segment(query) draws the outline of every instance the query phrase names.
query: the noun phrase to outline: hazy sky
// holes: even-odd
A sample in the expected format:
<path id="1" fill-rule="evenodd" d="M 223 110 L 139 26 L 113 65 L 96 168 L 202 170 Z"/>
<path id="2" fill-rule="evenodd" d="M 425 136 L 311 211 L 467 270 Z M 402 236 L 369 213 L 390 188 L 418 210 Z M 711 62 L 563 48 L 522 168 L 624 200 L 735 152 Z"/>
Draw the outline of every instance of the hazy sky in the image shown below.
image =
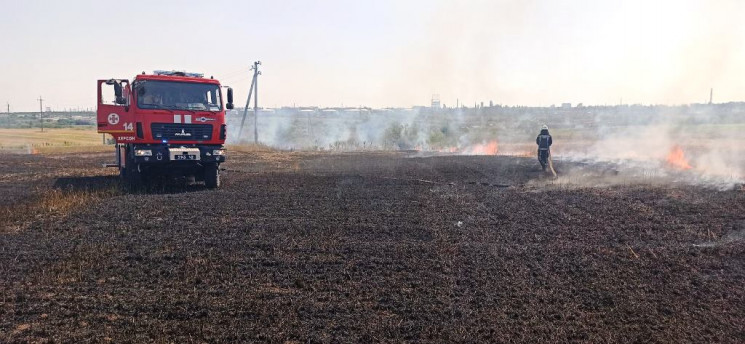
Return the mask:
<path id="1" fill-rule="evenodd" d="M 352 1 L 20 1 L 0 0 L 0 103 L 10 102 L 12 111 L 37 111 L 39 94 L 51 108 L 95 107 L 95 79 L 130 78 L 144 70 L 171 69 L 204 72 L 235 88 L 239 105 L 243 106 L 250 83 L 249 68 L 254 59 L 263 61 L 259 83 L 260 106 L 303 105 L 338 106 L 407 106 L 428 104 L 433 94 L 439 94 L 442 102 L 451 107 L 457 99 L 469 106 L 479 101 L 510 105 L 550 105 L 564 102 L 597 104 L 637 103 L 648 104 L 704 102 L 713 86 L 715 102 L 745 100 L 745 0 L 687 0 L 563 1 L 558 0 L 486 1 L 400 0 Z"/>

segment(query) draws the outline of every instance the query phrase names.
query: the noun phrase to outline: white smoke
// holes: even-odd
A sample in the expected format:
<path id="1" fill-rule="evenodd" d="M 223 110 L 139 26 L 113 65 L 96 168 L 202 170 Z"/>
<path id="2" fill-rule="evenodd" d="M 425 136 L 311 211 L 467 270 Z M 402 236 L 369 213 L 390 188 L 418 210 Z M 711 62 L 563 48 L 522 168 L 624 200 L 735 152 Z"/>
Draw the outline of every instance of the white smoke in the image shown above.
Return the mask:
<path id="1" fill-rule="evenodd" d="M 307 109 L 287 108 L 260 111 L 258 121 L 259 142 L 282 150 L 327 150 L 344 151 L 367 150 L 412 150 L 466 154 L 478 154 L 489 142 L 498 141 L 498 154 L 531 156 L 535 154 L 535 138 L 541 125 L 548 124 L 554 137 L 553 155 L 558 160 L 610 163 L 620 166 L 628 180 L 636 179 L 640 170 L 645 175 L 684 177 L 702 183 L 722 185 L 743 183 L 745 179 L 745 149 L 740 142 L 740 132 L 745 130 L 745 103 L 679 106 L 635 106 L 550 108 L 507 107 L 451 108 L 435 110 L 423 107 L 412 109 L 375 109 L 363 108 L 325 109 L 311 108 Z M 253 143 L 253 112 L 249 111 L 239 140 L 239 130 L 242 114 L 239 110 L 228 116 L 229 143 Z M 680 149 L 681 164 L 690 165 L 689 169 L 670 164 L 667 160 L 676 149 Z"/>

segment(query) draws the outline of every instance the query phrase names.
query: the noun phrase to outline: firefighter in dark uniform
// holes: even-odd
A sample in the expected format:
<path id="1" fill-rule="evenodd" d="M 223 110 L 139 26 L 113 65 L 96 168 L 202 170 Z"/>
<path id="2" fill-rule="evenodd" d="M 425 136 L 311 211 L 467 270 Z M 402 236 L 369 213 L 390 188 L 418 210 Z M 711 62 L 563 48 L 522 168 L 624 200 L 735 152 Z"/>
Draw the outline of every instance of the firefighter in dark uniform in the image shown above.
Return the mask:
<path id="1" fill-rule="evenodd" d="M 547 125 L 543 125 L 541 129 L 540 133 L 536 139 L 536 143 L 538 146 L 538 159 L 542 167 L 543 171 L 546 171 L 547 166 L 548 168 L 550 153 L 550 147 L 552 144 L 552 138 L 549 133 Z"/>

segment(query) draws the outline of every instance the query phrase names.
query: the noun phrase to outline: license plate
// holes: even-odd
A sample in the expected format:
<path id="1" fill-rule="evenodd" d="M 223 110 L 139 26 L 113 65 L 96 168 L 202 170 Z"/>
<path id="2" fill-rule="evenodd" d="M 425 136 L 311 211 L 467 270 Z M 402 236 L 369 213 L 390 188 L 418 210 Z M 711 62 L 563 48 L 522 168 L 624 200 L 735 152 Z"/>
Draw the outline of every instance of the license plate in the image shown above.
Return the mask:
<path id="1" fill-rule="evenodd" d="M 196 155 L 175 155 L 175 160 L 196 160 Z"/>

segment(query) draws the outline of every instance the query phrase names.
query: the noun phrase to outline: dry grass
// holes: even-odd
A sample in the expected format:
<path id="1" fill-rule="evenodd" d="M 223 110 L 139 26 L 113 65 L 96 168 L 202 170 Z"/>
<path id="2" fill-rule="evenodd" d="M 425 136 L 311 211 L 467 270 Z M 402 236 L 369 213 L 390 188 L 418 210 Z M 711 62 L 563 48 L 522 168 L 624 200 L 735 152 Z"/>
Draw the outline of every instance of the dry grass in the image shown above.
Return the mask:
<path id="1" fill-rule="evenodd" d="M 253 159 L 280 164 L 292 162 L 297 162 L 298 152 L 290 152 L 279 150 L 263 144 L 245 144 L 243 145 L 227 145 L 228 157 L 229 161 L 231 159 L 232 153 L 237 153 L 237 155 L 250 155 Z"/>
<path id="2" fill-rule="evenodd" d="M 78 129 L 74 128 L 50 129 L 45 129 L 43 133 L 37 128 L 30 129 L 0 129 L 0 151 L 27 151 L 30 153 L 66 153 L 98 151 L 105 151 L 111 149 L 109 145 L 104 145 L 101 134 L 97 133 L 95 128 L 84 128 Z"/>
<path id="3" fill-rule="evenodd" d="M 229 144 L 225 146 L 229 151 L 245 153 L 268 152 L 278 152 L 278 150 L 267 145 L 263 144 Z"/>
<path id="4" fill-rule="evenodd" d="M 104 145 L 100 144 L 98 145 L 64 146 L 49 146 L 37 148 L 35 152 L 39 154 L 43 154 L 56 155 L 60 154 L 83 153 L 111 153 L 112 157 L 114 156 L 114 145 Z"/>
<path id="5" fill-rule="evenodd" d="M 7 206 L 0 206 L 0 218 L 4 219 L 4 223 L 0 227 L 0 232 L 10 232 L 19 230 L 25 227 L 28 223 L 37 222 L 58 218 L 66 217 L 76 213 L 80 210 L 84 209 L 91 204 L 104 198 L 110 197 L 121 194 L 122 190 L 118 184 L 113 183 L 105 187 L 94 190 L 52 189 L 37 192 L 37 197 L 27 202 L 20 203 Z"/>

